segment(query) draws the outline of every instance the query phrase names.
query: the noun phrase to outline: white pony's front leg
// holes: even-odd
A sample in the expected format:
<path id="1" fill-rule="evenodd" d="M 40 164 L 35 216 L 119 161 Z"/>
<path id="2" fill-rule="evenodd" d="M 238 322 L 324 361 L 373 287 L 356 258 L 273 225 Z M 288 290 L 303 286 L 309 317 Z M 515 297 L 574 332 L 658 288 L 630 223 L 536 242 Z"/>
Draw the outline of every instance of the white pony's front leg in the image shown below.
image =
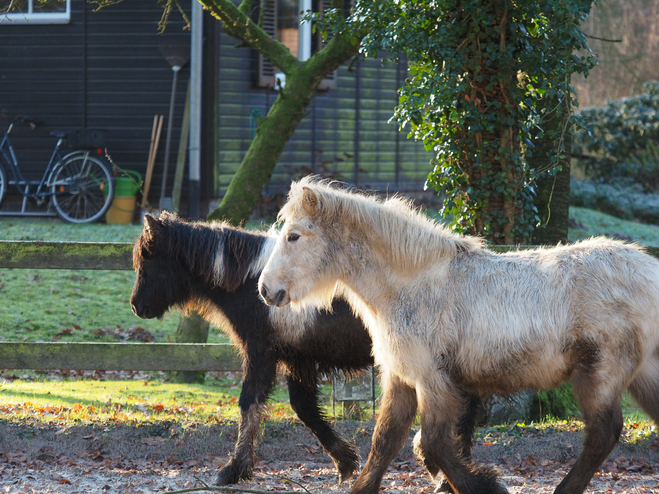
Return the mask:
<path id="1" fill-rule="evenodd" d="M 415 390 L 391 373 L 382 373 L 382 402 L 381 409 L 372 438 L 372 445 L 366 465 L 351 490 L 351 494 L 378 494 L 382 478 L 393 459 L 406 442 L 413 421 L 416 414 L 417 402 Z"/>
<path id="2" fill-rule="evenodd" d="M 451 383 L 449 379 L 441 374 L 437 374 L 424 383 L 416 385 L 421 425 L 421 429 L 417 434 L 414 441 L 414 451 L 426 467 L 433 478 L 436 479 L 441 469 L 454 493 L 504 494 L 508 492 L 497 480 L 496 472 L 486 467 L 476 467 L 462 454 L 454 433 L 457 424 L 467 405 L 467 395 Z"/>

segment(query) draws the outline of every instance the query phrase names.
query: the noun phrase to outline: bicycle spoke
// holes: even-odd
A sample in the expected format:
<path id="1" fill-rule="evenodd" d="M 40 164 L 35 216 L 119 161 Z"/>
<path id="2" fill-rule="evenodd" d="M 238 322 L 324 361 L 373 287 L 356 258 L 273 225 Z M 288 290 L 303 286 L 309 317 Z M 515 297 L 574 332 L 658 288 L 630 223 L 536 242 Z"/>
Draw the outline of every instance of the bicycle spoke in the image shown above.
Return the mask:
<path id="1" fill-rule="evenodd" d="M 53 203 L 59 215 L 67 221 L 78 223 L 93 221 L 100 218 L 107 211 L 113 196 L 113 190 L 112 177 L 108 167 L 97 158 L 87 155 L 81 155 L 72 158 L 61 165 L 53 174 L 51 185 L 54 194 Z"/>

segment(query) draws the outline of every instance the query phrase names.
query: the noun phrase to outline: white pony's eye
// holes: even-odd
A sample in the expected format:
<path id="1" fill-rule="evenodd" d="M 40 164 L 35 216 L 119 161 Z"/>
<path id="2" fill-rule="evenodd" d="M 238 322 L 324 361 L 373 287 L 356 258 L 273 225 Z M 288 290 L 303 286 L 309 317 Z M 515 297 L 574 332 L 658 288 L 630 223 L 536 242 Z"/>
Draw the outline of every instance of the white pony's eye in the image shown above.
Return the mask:
<path id="1" fill-rule="evenodd" d="M 296 233 L 289 233 L 287 236 L 287 241 L 289 242 L 293 242 L 297 241 L 300 237 L 300 235 Z"/>

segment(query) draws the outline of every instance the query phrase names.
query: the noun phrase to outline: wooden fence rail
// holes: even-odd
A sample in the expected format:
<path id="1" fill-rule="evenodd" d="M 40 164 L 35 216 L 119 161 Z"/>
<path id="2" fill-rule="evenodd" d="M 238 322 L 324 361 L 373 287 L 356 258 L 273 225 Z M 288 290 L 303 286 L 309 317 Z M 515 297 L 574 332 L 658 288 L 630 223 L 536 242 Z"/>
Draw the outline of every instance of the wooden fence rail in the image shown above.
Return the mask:
<path id="1" fill-rule="evenodd" d="M 13 369 L 38 369 L 42 370 L 65 369 L 88 370 L 201 371 L 235 371 L 240 369 L 240 361 L 232 344 L 203 344 L 139 343 L 78 343 L 58 342 L 40 343 L 0 342 L 0 368 Z"/>
<path id="2" fill-rule="evenodd" d="M 0 241 L 0 268 L 28 268 L 51 269 L 112 270 L 132 270 L 132 256 L 133 244 L 129 243 L 57 242 L 4 241 Z"/>
<path id="3" fill-rule="evenodd" d="M 229 344 L 124 343 L 30 343 L 0 342 L 0 369 L 26 369 L 127 370 L 206 371 L 240 371 L 240 360 L 233 346 Z M 63 269 L 94 270 L 132 270 L 132 243 L 42 242 L 16 241 L 0 241 L 0 268 Z"/>
<path id="4" fill-rule="evenodd" d="M 228 344 L 117 343 L 26 343 L 0 342 L 0 369 L 152 370 L 193 371 L 223 370 L 228 371 L 240 371 L 240 361 L 233 346 Z M 89 270 L 132 270 L 132 243 L 42 242 L 20 241 L 0 241 L 0 268 L 68 269 Z M 491 246 L 492 251 L 504 252 L 517 248 L 510 246 Z M 659 247 L 648 247 L 647 252 L 659 258 Z"/>

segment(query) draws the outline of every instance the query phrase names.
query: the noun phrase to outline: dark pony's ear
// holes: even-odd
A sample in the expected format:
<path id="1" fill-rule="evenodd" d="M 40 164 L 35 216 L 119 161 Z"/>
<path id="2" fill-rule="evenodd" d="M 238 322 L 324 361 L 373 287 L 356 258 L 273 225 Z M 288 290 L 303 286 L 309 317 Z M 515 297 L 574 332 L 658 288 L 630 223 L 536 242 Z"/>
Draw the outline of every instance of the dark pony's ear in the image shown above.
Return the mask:
<path id="1" fill-rule="evenodd" d="M 307 214 L 313 218 L 317 216 L 320 210 L 320 205 L 318 197 L 314 191 L 307 187 L 303 187 L 302 205 Z"/>
<path id="2" fill-rule="evenodd" d="M 162 225 L 158 219 L 152 215 L 148 213 L 144 215 L 144 228 L 145 232 L 146 232 L 152 236 L 160 229 Z"/>

